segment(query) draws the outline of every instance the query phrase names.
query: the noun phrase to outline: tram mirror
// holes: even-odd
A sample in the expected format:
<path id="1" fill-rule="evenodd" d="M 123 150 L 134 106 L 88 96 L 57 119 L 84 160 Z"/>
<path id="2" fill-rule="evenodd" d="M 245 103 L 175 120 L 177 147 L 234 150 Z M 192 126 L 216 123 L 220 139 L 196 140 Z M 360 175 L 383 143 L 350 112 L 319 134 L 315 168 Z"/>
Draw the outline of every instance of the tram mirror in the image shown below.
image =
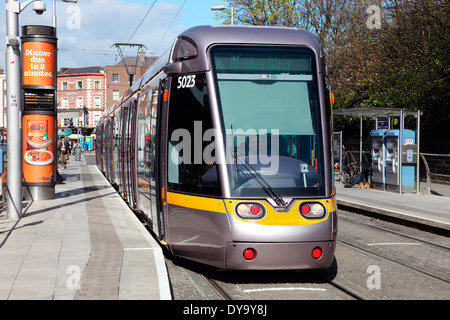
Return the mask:
<path id="1" fill-rule="evenodd" d="M 305 162 L 305 164 L 303 163 L 301 164 L 300 165 L 300 169 L 301 173 L 308 173 L 309 171 L 308 166 Z"/>
<path id="2" fill-rule="evenodd" d="M 169 75 L 176 74 L 180 74 L 182 70 L 182 62 L 176 62 L 174 63 L 170 63 L 163 67 L 164 72 Z"/>

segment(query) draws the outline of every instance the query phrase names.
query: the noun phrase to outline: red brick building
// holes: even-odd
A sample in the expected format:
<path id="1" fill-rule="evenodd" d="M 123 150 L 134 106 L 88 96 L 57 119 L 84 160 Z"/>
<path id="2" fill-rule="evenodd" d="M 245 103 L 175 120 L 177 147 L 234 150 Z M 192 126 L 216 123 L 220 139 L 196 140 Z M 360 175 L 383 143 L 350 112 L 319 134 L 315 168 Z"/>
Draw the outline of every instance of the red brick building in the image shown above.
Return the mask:
<path id="1" fill-rule="evenodd" d="M 130 86 L 130 79 L 127 71 L 135 73 L 133 77 L 132 82 L 138 79 L 146 72 L 148 68 L 158 57 L 149 57 L 145 56 L 145 52 L 141 51 L 138 57 L 126 57 L 115 65 L 110 65 L 105 67 L 107 83 L 106 89 L 107 103 L 107 108 L 115 104 Z"/>
<path id="2" fill-rule="evenodd" d="M 83 68 L 75 68 L 65 69 L 61 68 L 57 81 L 57 112 L 74 111 L 80 110 L 83 114 L 78 118 L 73 119 L 73 126 L 78 126 L 88 128 L 94 128 L 105 112 L 106 86 L 106 75 L 103 67 L 87 67 Z M 68 127 L 61 118 L 58 122 L 58 128 L 63 128 Z"/>

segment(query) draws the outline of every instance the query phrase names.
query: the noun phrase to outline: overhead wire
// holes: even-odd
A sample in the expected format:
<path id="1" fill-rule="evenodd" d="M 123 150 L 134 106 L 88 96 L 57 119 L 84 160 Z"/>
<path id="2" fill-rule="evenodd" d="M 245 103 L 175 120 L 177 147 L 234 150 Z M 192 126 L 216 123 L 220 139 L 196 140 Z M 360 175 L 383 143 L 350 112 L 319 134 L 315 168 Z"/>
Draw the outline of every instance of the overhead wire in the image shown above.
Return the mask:
<path id="1" fill-rule="evenodd" d="M 58 47 L 59 51 L 72 51 L 70 52 L 79 51 L 84 52 L 92 54 L 98 54 L 102 55 L 111 56 L 108 54 L 114 54 L 115 57 L 117 55 L 108 50 L 100 50 L 83 48 L 79 49 L 59 48 Z M 162 37 L 158 44 L 152 52 L 155 53 L 165 38 L 167 34 L 170 30 L 173 24 L 179 15 L 187 0 L 184 0 L 182 4 L 178 10 L 177 13 L 172 20 L 166 31 Z M 126 43 L 129 43 L 138 31 L 149 14 L 154 6 L 158 0 L 154 0 L 153 4 L 151 6 L 147 11 L 145 15 L 142 19 L 139 24 L 136 28 L 131 36 Z"/>
<path id="2" fill-rule="evenodd" d="M 128 43 L 129 43 L 139 29 L 154 6 L 157 1 L 158 0 L 155 0 L 147 12 L 144 17 L 139 24 L 135 30 L 132 35 L 127 42 Z"/>
<path id="3" fill-rule="evenodd" d="M 186 0 L 184 0 L 183 4 L 182 4 L 177 13 L 173 19 L 165 33 L 156 47 L 153 51 L 155 53 L 161 44 L 165 37 L 175 21 L 181 11 L 183 7 L 186 2 Z"/>

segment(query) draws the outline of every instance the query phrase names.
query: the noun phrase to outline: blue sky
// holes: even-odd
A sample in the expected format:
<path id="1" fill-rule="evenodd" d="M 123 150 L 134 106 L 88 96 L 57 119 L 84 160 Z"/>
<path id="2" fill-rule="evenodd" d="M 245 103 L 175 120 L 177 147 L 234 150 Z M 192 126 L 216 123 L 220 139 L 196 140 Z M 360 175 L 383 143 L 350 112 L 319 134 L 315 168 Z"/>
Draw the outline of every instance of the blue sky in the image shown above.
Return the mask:
<path id="1" fill-rule="evenodd" d="M 217 5 L 227 4 L 222 0 L 155 0 L 112 0 L 78 0 L 78 4 L 63 3 L 57 0 L 58 52 L 58 67 L 75 67 L 112 65 L 120 59 L 115 48 L 110 48 L 114 43 L 123 42 L 138 43 L 146 45 L 148 54 L 160 55 L 169 47 L 177 35 L 184 30 L 195 25 L 214 24 L 219 24 L 223 22 L 215 19 L 215 14 L 210 8 Z M 47 11 L 41 16 L 36 15 L 32 9 L 32 4 L 20 14 L 20 26 L 37 24 L 52 25 L 52 0 L 42 0 L 46 3 Z M 0 34 L 6 35 L 5 18 L 5 1 L 0 0 Z M 0 64 L 4 69 L 5 61 L 5 46 L 4 41 L 0 40 Z M 136 55 L 135 48 L 127 49 L 128 55 Z M 129 40 L 147 13 L 147 16 L 133 37 Z M 153 8 L 149 11 L 153 4 Z"/>

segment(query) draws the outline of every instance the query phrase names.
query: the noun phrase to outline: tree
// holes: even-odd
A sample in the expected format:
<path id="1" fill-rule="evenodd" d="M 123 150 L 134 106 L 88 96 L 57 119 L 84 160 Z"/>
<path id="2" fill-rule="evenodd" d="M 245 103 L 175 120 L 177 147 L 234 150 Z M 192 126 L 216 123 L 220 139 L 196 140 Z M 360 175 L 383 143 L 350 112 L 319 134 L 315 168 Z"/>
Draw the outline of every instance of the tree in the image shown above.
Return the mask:
<path id="1" fill-rule="evenodd" d="M 368 52 L 369 54 L 367 39 L 367 30 L 365 22 L 368 16 L 366 10 L 374 0 L 239 0 L 228 0 L 228 5 L 235 8 L 234 13 L 234 20 L 236 24 L 294 27 L 309 30 L 318 35 L 323 44 L 328 63 L 335 69 L 334 86 L 339 92 L 341 87 L 346 87 L 350 84 L 358 83 L 363 76 Z M 218 14 L 219 18 L 225 19 L 228 24 L 230 20 L 230 12 L 226 11 Z"/>
<path id="2" fill-rule="evenodd" d="M 433 0 L 429 1 L 422 0 L 402 1 L 398 0 L 389 2 L 384 8 L 381 29 L 374 32 L 371 36 L 373 51 L 361 83 L 356 86 L 340 92 L 338 100 L 341 107 L 374 106 L 410 109 L 420 109 L 424 111 L 421 136 L 426 139 L 449 139 L 447 124 L 450 119 L 450 45 L 449 30 L 450 24 L 449 5 L 448 1 Z M 450 152 L 441 150 L 436 152 Z"/>
<path id="3" fill-rule="evenodd" d="M 228 7 L 235 7 L 234 16 L 234 20 L 236 24 L 251 25 L 282 26 L 291 27 L 296 27 L 298 24 L 298 19 L 295 13 L 297 0 L 228 0 Z M 230 12 L 226 11 L 217 14 L 217 18 L 225 19 L 227 24 L 231 21 Z"/>
<path id="4" fill-rule="evenodd" d="M 235 8 L 235 23 L 243 24 L 294 27 L 307 29 L 317 34 L 323 43 L 327 63 L 333 67 L 334 73 L 332 84 L 336 97 L 336 108 L 342 108 L 367 106 L 378 107 L 387 107 L 424 110 L 422 137 L 449 137 L 446 126 L 450 118 L 450 41 L 449 37 L 450 19 L 449 0 L 228 0 L 228 5 Z M 223 12 L 218 16 L 229 20 L 229 12 Z M 373 17 L 377 23 L 370 24 Z"/>

